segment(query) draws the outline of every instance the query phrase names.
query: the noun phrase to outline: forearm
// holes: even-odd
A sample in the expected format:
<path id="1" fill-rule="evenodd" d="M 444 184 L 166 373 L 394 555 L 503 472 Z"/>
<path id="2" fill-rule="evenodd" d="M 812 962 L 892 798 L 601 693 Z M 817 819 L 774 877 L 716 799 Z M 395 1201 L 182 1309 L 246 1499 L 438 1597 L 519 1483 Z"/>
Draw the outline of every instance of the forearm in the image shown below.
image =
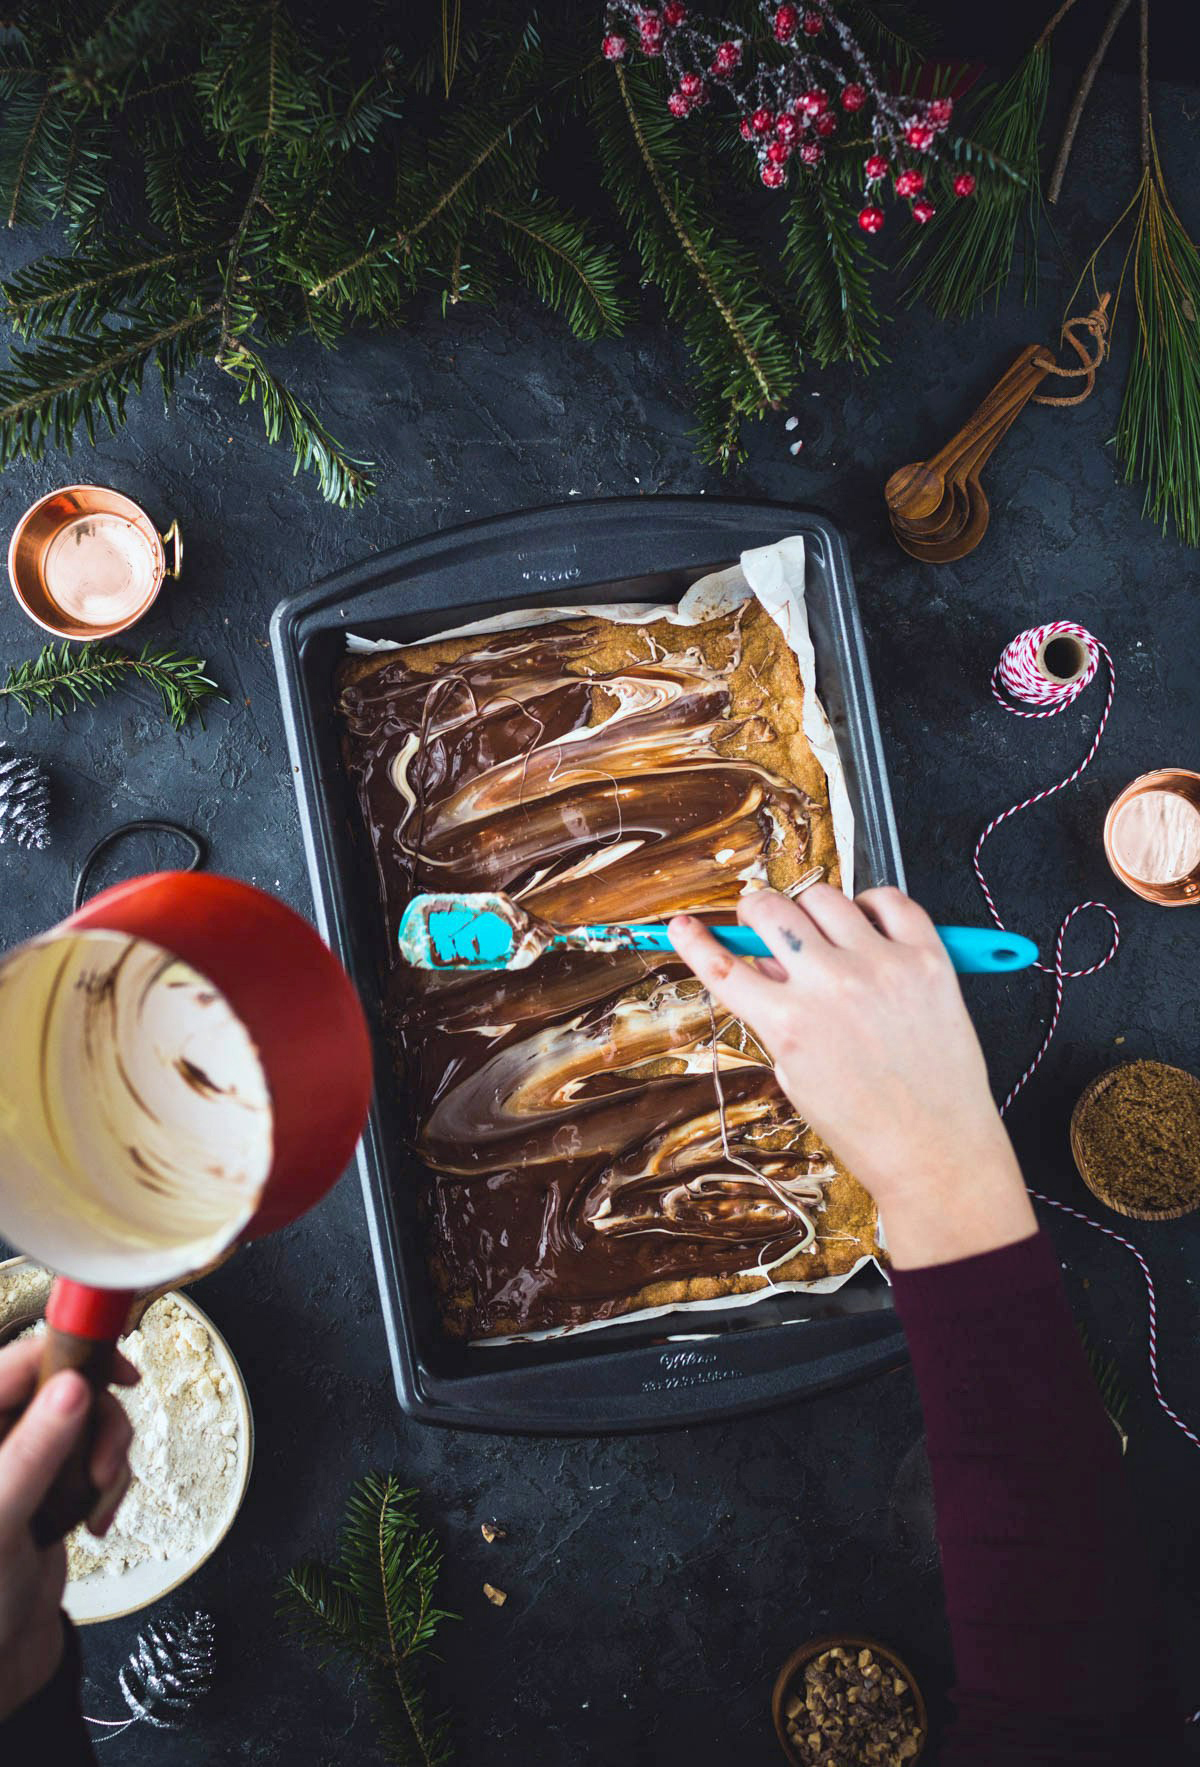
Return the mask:
<path id="1" fill-rule="evenodd" d="M 952 1264 L 896 1270 L 895 1301 L 907 1332 L 925 1414 L 962 1724 L 972 1733 L 970 1760 L 1125 1761 L 1130 1731 L 1148 1742 L 1147 1724 L 1155 1726 L 1155 1761 L 1173 1761 L 1179 1729 L 1155 1684 L 1158 1636 L 1156 1608 L 1115 1432 L 1101 1405 L 1066 1300 L 1052 1246 L 1042 1234 Z M 1055 1736 L 1055 1753 L 1022 1751 L 1022 1740 Z M 984 1752 L 985 1736 L 998 1752 Z"/>

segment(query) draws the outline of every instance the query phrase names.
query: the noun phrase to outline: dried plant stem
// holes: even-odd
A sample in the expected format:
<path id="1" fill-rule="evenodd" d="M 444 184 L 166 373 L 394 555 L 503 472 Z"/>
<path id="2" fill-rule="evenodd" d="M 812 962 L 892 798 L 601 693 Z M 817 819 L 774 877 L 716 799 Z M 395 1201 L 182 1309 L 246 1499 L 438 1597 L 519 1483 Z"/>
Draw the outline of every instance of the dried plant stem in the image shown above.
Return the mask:
<path id="1" fill-rule="evenodd" d="M 1058 153 L 1047 191 L 1047 202 L 1052 205 L 1058 201 L 1079 124 L 1097 74 L 1107 52 L 1116 28 L 1133 0 L 1115 0 L 1097 47 L 1082 75 L 1065 125 Z"/>

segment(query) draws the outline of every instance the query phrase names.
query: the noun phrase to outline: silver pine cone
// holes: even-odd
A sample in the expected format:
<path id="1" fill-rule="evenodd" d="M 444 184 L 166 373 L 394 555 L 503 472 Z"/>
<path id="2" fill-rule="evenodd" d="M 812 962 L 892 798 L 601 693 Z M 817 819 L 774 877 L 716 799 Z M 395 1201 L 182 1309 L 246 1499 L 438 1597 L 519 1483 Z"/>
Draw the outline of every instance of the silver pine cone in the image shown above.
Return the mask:
<path id="1" fill-rule="evenodd" d="M 12 839 L 22 848 L 44 848 L 49 842 L 49 784 L 46 774 L 34 760 L 17 754 L 0 744 L 0 845 Z"/>

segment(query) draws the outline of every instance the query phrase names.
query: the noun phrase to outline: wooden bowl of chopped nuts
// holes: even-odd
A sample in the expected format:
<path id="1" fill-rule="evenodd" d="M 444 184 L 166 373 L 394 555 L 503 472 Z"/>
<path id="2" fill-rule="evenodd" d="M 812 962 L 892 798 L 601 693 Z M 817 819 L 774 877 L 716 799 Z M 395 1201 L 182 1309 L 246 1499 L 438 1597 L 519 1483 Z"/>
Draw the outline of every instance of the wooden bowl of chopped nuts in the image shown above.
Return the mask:
<path id="1" fill-rule="evenodd" d="M 788 1658 L 776 1679 L 771 1709 L 780 1744 L 792 1767 L 910 1767 L 922 1757 L 928 1734 L 927 1709 L 914 1675 L 895 1651 L 870 1639 L 827 1636 L 804 1644 Z"/>

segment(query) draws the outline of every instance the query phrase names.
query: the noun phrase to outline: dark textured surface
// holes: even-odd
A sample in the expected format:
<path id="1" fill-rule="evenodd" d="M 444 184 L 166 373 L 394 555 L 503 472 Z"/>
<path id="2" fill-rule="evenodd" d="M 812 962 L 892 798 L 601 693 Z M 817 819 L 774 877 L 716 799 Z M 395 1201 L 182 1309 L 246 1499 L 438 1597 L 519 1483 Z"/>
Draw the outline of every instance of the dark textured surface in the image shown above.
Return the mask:
<path id="1" fill-rule="evenodd" d="M 9 470 L 0 486 L 5 531 L 34 496 L 75 476 L 114 484 L 185 528 L 189 568 L 143 627 L 148 639 L 200 650 L 231 700 L 178 737 L 140 691 L 54 724 L 0 711 L 0 733 L 47 758 L 54 781 L 54 844 L 41 856 L 0 850 L 0 940 L 24 938 L 66 911 L 75 865 L 96 837 L 119 820 L 166 813 L 193 825 L 211 841 L 213 864 L 311 906 L 266 638 L 269 613 L 280 597 L 367 551 L 475 515 L 581 495 L 737 490 L 826 507 L 847 530 L 869 635 L 911 888 L 944 921 L 981 918 L 968 852 L 984 817 L 1075 764 L 1095 723 L 1100 690 L 1048 727 L 1005 718 L 987 697 L 986 676 L 1008 636 L 1043 617 L 1078 617 L 1112 646 L 1118 674 L 1117 710 L 1099 759 L 1081 785 L 996 836 L 990 867 L 1001 908 L 1046 946 L 1069 904 L 1095 894 L 1119 908 L 1125 940 L 1112 968 L 1070 988 L 1058 1042 L 1012 1125 L 1031 1180 L 1086 1207 L 1067 1149 L 1066 1118 L 1081 1085 L 1108 1062 L 1133 1054 L 1196 1063 L 1196 917 L 1158 911 L 1121 892 L 1102 861 L 1103 810 L 1128 778 L 1154 765 L 1198 765 L 1194 557 L 1139 519 L 1141 490 L 1118 483 L 1110 449 L 1124 348 L 1091 402 L 1075 412 L 1029 409 L 986 474 L 993 524 L 980 550 L 956 566 L 917 568 L 889 541 L 879 491 L 890 468 L 936 448 L 1025 341 L 1052 337 L 1074 266 L 1122 200 L 1132 145 L 1129 86 L 1106 75 L 1083 135 L 1037 315 L 1014 302 L 954 332 L 909 313 L 890 332 L 893 364 L 868 380 L 813 373 L 796 398 L 798 460 L 780 418 L 753 435 L 750 468 L 729 488 L 693 461 L 680 353 L 652 320 L 622 342 L 585 347 L 531 306 L 418 326 L 404 337 L 350 339 L 334 357 L 296 348 L 289 364 L 300 390 L 320 395 L 334 430 L 381 464 L 379 497 L 362 514 L 332 512 L 259 436 L 218 374 L 185 387 L 169 420 L 148 396 L 121 436 L 75 458 Z M 215 1613 L 224 1647 L 219 1693 L 180 1738 L 140 1729 L 103 1745 L 102 1758 L 127 1764 L 379 1762 L 363 1694 L 285 1641 L 272 1618 L 275 1586 L 297 1556 L 327 1550 L 349 1481 L 378 1465 L 417 1485 L 446 1546 L 445 1599 L 464 1619 L 448 1631 L 437 1683 L 454 1712 L 462 1762 L 563 1764 L 774 1761 L 767 1699 L 776 1665 L 803 1637 L 839 1626 L 878 1634 L 912 1657 L 936 1702 L 949 1670 L 917 1402 L 908 1374 L 739 1424 L 644 1439 L 556 1442 L 453 1436 L 403 1424 L 394 1407 L 358 1188 L 350 1177 L 307 1222 L 246 1252 L 197 1290 L 242 1360 L 257 1417 L 257 1465 L 248 1501 L 226 1545 L 183 1595 Z M 1129 1256 L 1083 1226 L 1052 1221 L 1077 1310 L 1096 1342 L 1113 1349 L 1131 1393 L 1129 1466 L 1164 1549 L 1184 1698 L 1199 1703 L 1195 1452 L 1159 1414 L 1148 1391 L 1142 1282 Z M 1165 1382 L 1178 1408 L 1197 1419 L 1200 1227 L 1187 1221 L 1129 1230 L 1151 1256 L 1160 1285 Z M 997 1086 L 1003 1092 L 1041 1038 L 1051 993 L 1044 977 L 970 984 Z M 1159 133 L 1186 220 L 1200 226 L 1192 189 L 1195 93 L 1159 89 Z M 115 1670 L 137 1631 L 131 1619 L 86 1634 L 87 1710 L 118 1716 Z M 0 605 L 0 664 L 31 654 L 40 638 L 11 602 Z M 1102 920 L 1073 928 L 1072 962 L 1099 952 Z M 509 1538 L 488 1548 L 478 1524 L 498 1515 Z M 499 1611 L 481 1596 L 486 1578 L 510 1593 Z"/>

